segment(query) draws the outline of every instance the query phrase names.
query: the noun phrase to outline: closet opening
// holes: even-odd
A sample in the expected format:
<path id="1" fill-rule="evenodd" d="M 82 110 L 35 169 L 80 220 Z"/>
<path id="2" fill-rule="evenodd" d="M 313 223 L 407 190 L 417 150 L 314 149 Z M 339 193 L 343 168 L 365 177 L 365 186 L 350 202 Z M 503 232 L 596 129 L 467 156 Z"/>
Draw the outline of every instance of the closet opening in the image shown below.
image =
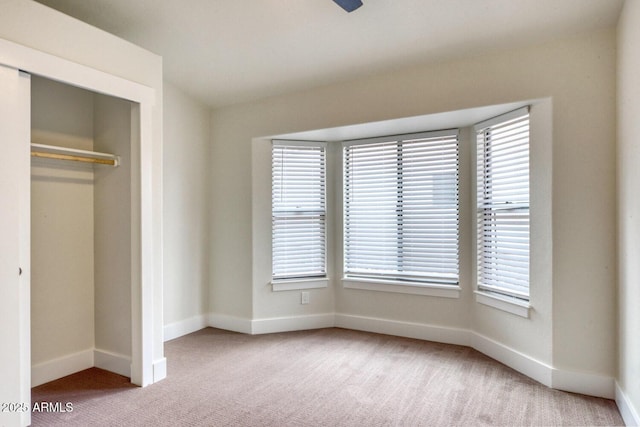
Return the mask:
<path id="1" fill-rule="evenodd" d="M 132 172 L 139 135 L 138 115 L 132 113 L 139 107 L 136 103 L 32 75 L 31 82 L 31 345 L 32 387 L 95 366 L 130 378 L 132 358 L 132 297 L 136 255 L 132 253 L 135 244 L 132 238 Z"/>

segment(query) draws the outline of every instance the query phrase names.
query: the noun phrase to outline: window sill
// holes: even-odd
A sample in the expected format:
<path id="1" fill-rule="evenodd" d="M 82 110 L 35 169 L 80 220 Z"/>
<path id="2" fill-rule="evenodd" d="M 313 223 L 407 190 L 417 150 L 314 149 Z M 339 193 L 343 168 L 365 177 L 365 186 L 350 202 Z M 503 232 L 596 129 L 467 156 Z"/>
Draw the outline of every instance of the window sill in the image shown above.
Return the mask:
<path id="1" fill-rule="evenodd" d="M 431 296 L 450 298 L 460 298 L 460 287 L 457 285 L 445 285 L 439 284 L 417 283 L 416 282 L 410 283 L 398 281 L 366 278 L 344 277 L 342 280 L 344 288 L 350 289 L 367 290 L 387 292 Z"/>
<path id="2" fill-rule="evenodd" d="M 482 291 L 475 291 L 476 298 L 476 302 L 485 305 L 525 318 L 529 318 L 529 313 L 531 308 L 530 303 L 514 298 Z"/>
<path id="3" fill-rule="evenodd" d="M 329 278 L 323 277 L 325 278 L 311 278 L 289 279 L 275 280 L 271 282 L 272 287 L 272 291 L 276 292 L 279 291 L 302 290 L 304 289 L 327 288 L 328 286 Z"/>

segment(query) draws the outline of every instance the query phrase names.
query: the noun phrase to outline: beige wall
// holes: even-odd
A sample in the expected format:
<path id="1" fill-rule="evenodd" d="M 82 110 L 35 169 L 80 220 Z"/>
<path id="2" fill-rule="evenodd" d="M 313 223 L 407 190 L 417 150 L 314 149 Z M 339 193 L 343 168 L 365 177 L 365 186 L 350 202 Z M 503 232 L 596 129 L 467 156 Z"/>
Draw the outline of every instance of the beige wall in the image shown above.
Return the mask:
<path id="1" fill-rule="evenodd" d="M 640 128 L 640 1 L 626 1 L 620 20 L 618 33 L 618 209 L 619 291 L 619 369 L 618 378 L 619 386 L 635 409 L 637 417 L 640 413 L 640 332 L 640 311 L 639 307 L 640 295 L 640 210 L 640 145 L 638 141 Z M 635 422 L 640 422 L 638 417 Z"/>
<path id="2" fill-rule="evenodd" d="M 248 104 L 216 110 L 212 113 L 211 274 L 210 308 L 213 313 L 256 319 L 331 311 L 331 290 L 319 290 L 318 306 L 299 307 L 299 293 L 271 292 L 264 282 L 264 253 L 254 247 L 256 242 L 268 240 L 269 229 L 256 212 L 266 208 L 264 201 L 254 204 L 255 185 L 263 179 L 264 167 L 255 167 L 256 159 L 268 152 L 256 146 L 255 138 L 421 115 L 549 97 L 551 102 L 538 113 L 545 118 L 536 132 L 547 135 L 547 148 L 539 151 L 538 175 L 546 178 L 535 191 L 546 219 L 540 226 L 546 236 L 537 249 L 553 257 L 540 256 L 531 262 L 540 275 L 532 284 L 533 313 L 530 321 L 473 304 L 473 316 L 467 313 L 472 287 L 468 265 L 460 267 L 467 272 L 462 299 L 454 300 L 342 289 L 334 282 L 335 309 L 341 313 L 448 327 L 470 328 L 541 361 L 565 370 L 614 376 L 616 363 L 615 314 L 615 32 L 604 31 L 534 47 L 457 61 L 417 67 Z M 471 237 L 465 233 L 460 240 L 471 241 Z M 252 155 L 252 150 L 262 150 L 260 155 Z"/>
<path id="3" fill-rule="evenodd" d="M 165 82 L 164 87 L 164 216 L 164 235 L 166 244 L 164 250 L 164 325 L 207 314 L 209 273 L 209 216 L 210 161 L 209 157 L 210 109 L 186 96 L 179 88 Z"/>

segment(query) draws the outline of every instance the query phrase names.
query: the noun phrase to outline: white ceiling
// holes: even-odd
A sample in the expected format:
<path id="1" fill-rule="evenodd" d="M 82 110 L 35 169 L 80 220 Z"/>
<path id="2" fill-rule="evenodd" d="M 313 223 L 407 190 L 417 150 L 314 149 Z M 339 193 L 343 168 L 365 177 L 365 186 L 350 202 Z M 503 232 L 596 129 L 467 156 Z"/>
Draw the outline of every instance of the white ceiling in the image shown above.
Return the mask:
<path id="1" fill-rule="evenodd" d="M 466 55 L 477 55 L 497 49 L 514 48 L 615 25 L 624 0 L 363 0 L 364 6 L 349 14 L 329 0 L 37 0 L 42 3 L 123 38 L 163 56 L 165 78 L 195 97 L 214 107 L 250 101 L 270 96 L 351 79 L 416 64 L 451 59 Z"/>

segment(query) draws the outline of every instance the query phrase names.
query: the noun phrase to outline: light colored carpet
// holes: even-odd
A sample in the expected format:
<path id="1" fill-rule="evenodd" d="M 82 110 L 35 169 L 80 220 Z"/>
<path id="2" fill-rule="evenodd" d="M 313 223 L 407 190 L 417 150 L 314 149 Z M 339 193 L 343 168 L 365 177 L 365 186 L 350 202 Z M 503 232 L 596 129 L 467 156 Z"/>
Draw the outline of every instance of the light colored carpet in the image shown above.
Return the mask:
<path id="1" fill-rule="evenodd" d="M 166 343 L 165 349 L 169 370 L 167 379 L 143 389 L 131 386 L 124 377 L 93 368 L 35 388 L 32 393 L 33 402 L 72 402 L 74 411 L 63 413 L 33 413 L 33 425 L 96 426 L 372 426 L 579 425 L 624 425 L 614 401 L 552 390 L 469 348 L 390 336 L 332 328 L 308 331 L 252 336 L 208 328 Z"/>

